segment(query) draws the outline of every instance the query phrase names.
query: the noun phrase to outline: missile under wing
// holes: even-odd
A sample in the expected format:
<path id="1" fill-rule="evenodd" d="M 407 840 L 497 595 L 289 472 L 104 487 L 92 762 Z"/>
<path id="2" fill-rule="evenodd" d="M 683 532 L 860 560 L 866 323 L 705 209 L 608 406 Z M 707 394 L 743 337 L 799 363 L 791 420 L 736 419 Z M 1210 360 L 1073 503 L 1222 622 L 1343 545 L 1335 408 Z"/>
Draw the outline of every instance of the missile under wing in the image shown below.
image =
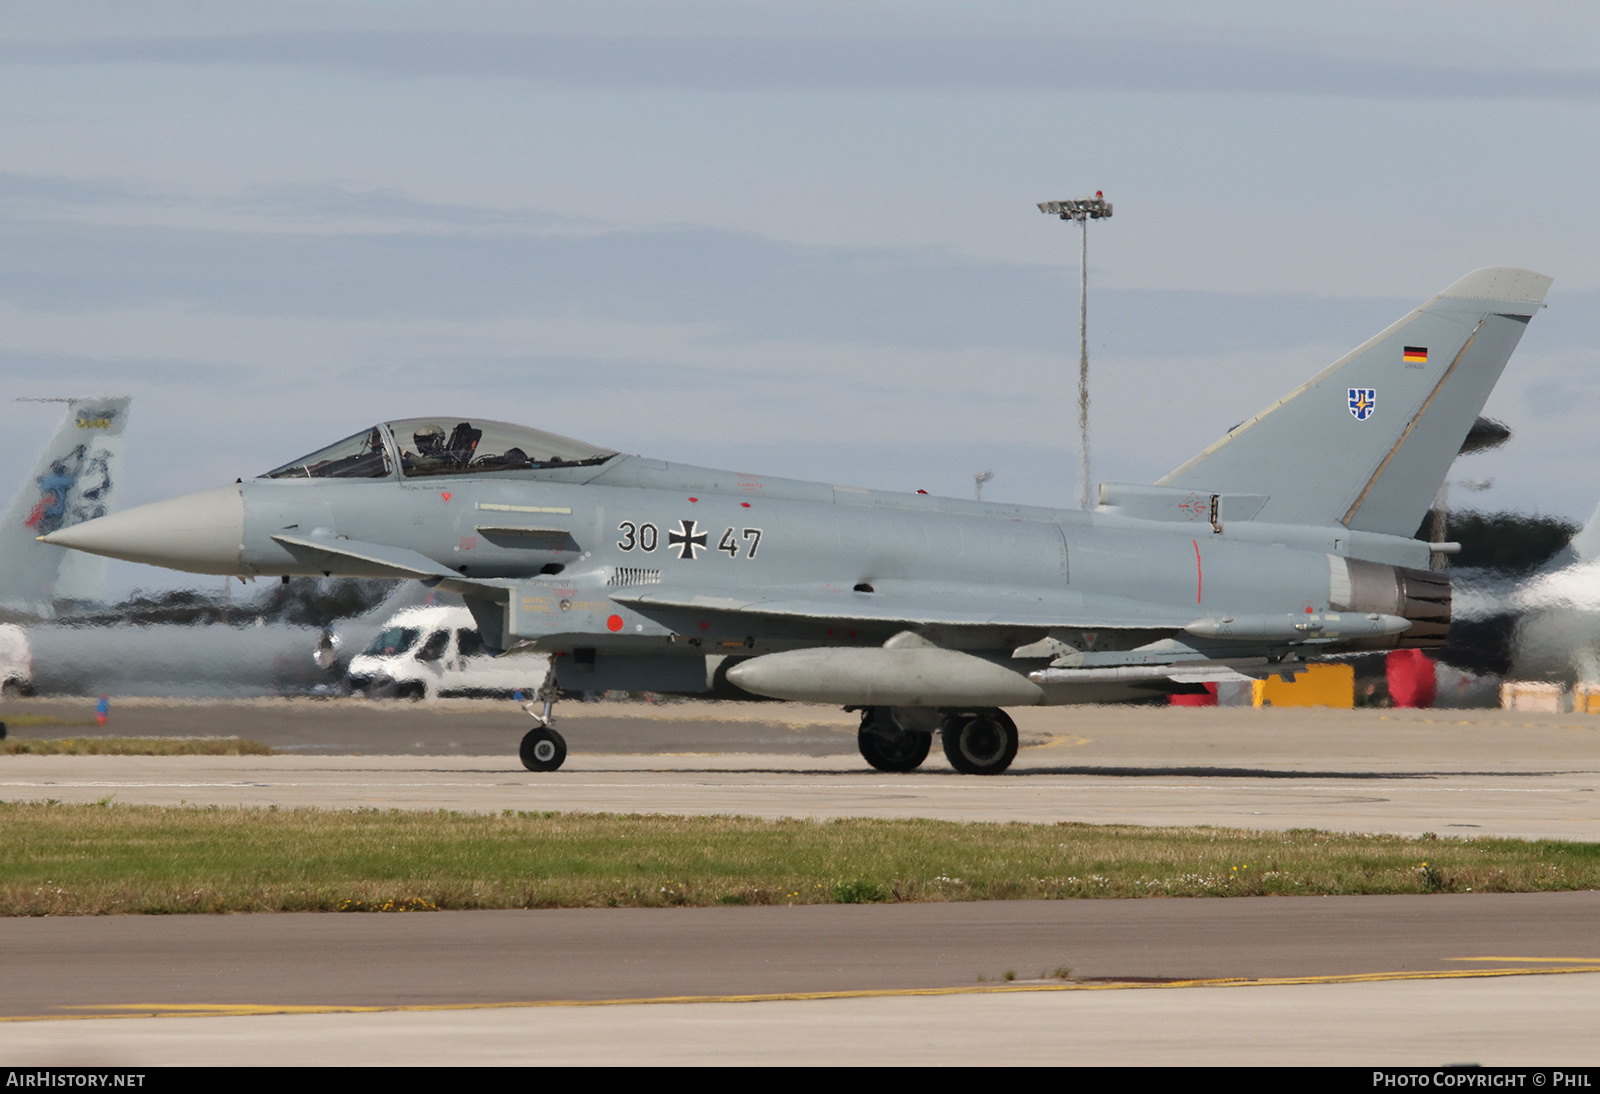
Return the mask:
<path id="1" fill-rule="evenodd" d="M 1006 706 L 1117 701 L 1191 690 L 1208 681 L 1297 673 L 1310 660 L 1359 650 L 1443 644 L 1451 615 L 1448 577 L 1428 570 L 1429 546 L 1411 537 L 1551 281 L 1527 270 L 1492 267 L 1469 274 L 1225 436 L 1155 485 L 1102 484 L 1094 512 L 972 502 L 670 464 L 507 423 L 440 415 L 379 424 L 250 481 L 136 509 L 46 536 L 52 544 L 198 572 L 241 575 L 314 574 L 410 578 L 463 595 L 488 646 L 546 651 L 554 668 L 544 691 L 627 689 L 833 702 L 862 709 L 861 752 L 876 768 L 909 771 L 924 760 L 936 731 L 953 766 L 972 774 L 1004 771 L 1018 747 Z M 531 770 L 559 767 L 566 745 L 549 726 L 549 703 L 521 749 Z"/>

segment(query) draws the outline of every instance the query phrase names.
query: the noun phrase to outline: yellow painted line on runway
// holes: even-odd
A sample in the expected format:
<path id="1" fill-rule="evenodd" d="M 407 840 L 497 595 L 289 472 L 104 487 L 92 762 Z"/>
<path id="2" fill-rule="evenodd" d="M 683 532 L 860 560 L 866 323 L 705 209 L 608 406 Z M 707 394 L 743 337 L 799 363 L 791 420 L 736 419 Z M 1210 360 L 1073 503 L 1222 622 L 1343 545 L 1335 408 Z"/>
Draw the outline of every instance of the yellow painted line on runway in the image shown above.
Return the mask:
<path id="1" fill-rule="evenodd" d="M 1210 978 L 1159 982 L 1139 981 L 992 983 L 942 988 L 873 989 L 807 992 L 499 1002 L 393 1005 L 265 1004 L 187 1004 L 143 1003 L 69 1006 L 63 1010 L 91 1012 L 0 1016 L 0 1022 L 172 1017 L 222 1017 L 275 1015 L 460 1011 L 467 1010 L 774 1002 L 1037 993 L 1043 992 L 1318 985 L 1556 975 L 1600 972 L 1600 961 L 1557 967 L 1508 967 L 1488 969 L 1411 971 L 1268 978 Z M 1513 961 L 1542 961 L 1536 958 L 1504 958 Z M 1483 960 L 1475 957 L 1451 960 Z"/>
<path id="2" fill-rule="evenodd" d="M 1589 963 L 1600 965 L 1600 957 L 1589 958 L 1577 957 L 1530 957 L 1508 956 L 1478 956 L 1453 958 L 1449 960 L 1458 961 L 1552 963 L 1576 964 Z"/>
<path id="3" fill-rule="evenodd" d="M 1047 742 L 1023 745 L 1021 750 L 1026 751 L 1065 747 L 1076 747 L 1092 743 L 1091 739 L 1070 735 L 1062 735 Z"/>

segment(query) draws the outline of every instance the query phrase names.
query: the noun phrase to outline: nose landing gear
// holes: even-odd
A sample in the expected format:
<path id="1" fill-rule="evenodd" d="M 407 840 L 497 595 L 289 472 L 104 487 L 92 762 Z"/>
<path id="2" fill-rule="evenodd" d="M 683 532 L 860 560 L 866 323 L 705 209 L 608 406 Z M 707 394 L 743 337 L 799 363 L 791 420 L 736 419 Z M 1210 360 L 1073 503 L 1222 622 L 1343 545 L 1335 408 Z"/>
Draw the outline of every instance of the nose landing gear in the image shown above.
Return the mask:
<path id="1" fill-rule="evenodd" d="M 553 704 L 559 694 L 553 666 L 533 700 L 522 704 L 522 709 L 534 719 L 536 726 L 525 734 L 521 742 L 519 752 L 521 762 L 529 771 L 544 772 L 554 771 L 562 766 L 567 755 L 567 747 L 563 737 L 553 729 Z M 543 708 L 536 714 L 534 708 L 541 704 Z"/>

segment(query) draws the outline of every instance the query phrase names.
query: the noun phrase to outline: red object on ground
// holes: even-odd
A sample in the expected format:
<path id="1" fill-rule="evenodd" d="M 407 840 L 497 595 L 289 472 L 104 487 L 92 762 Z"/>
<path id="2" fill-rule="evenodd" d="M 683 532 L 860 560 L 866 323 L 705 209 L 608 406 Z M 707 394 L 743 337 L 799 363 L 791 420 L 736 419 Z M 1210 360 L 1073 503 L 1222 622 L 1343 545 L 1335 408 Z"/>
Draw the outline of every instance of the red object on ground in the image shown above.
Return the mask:
<path id="1" fill-rule="evenodd" d="M 1386 678 L 1393 707 L 1426 709 L 1432 706 L 1436 697 L 1436 680 L 1434 664 L 1421 649 L 1392 650 L 1386 657 Z"/>
<path id="2" fill-rule="evenodd" d="M 1214 683 L 1206 683 L 1202 685 L 1207 691 L 1203 694 L 1177 694 L 1169 696 L 1169 704 L 1175 706 L 1201 707 L 1218 705 L 1218 685 Z"/>

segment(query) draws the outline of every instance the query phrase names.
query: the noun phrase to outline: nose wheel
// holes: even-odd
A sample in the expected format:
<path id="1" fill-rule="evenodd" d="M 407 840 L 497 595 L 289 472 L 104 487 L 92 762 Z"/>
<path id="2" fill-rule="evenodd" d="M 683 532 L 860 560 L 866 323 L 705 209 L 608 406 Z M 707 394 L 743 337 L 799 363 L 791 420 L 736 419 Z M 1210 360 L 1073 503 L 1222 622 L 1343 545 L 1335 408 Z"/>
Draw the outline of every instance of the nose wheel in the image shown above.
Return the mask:
<path id="1" fill-rule="evenodd" d="M 567 755 L 567 746 L 561 735 L 549 727 L 539 726 L 525 734 L 520 744 L 520 760 L 529 771 L 544 772 L 554 771 L 561 767 Z"/>

